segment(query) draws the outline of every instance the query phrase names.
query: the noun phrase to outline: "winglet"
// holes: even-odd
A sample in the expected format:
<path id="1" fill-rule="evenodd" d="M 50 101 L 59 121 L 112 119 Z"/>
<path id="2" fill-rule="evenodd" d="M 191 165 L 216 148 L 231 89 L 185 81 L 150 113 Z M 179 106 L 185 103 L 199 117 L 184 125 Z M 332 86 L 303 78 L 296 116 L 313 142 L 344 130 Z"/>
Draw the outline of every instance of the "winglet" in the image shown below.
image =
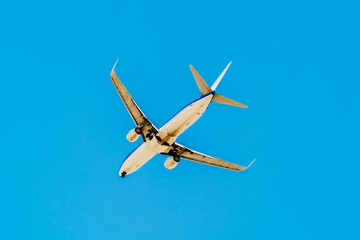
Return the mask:
<path id="1" fill-rule="evenodd" d="M 114 69 L 119 59 L 117 59 L 111 71 L 110 76 L 111 76 L 115 73 Z"/>
<path id="2" fill-rule="evenodd" d="M 256 158 L 245 168 L 247 169 L 251 166 L 256 159 Z"/>

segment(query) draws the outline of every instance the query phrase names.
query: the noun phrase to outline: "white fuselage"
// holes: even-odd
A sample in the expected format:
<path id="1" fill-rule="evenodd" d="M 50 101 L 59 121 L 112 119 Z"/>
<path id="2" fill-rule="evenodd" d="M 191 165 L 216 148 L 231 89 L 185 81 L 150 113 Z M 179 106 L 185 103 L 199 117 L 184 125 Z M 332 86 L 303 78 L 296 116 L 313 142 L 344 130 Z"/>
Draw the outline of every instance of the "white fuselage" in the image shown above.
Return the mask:
<path id="1" fill-rule="evenodd" d="M 137 170 L 157 154 L 166 151 L 172 143 L 174 143 L 177 137 L 193 124 L 200 118 L 207 108 L 211 101 L 213 97 L 213 92 L 203 96 L 197 100 L 189 104 L 179 112 L 162 127 L 159 130 L 157 136 L 161 138 L 161 142 L 154 137 L 150 140 L 145 141 L 131 153 L 124 161 L 120 169 L 119 174 L 125 171 L 127 175 Z M 168 145 L 162 145 L 165 141 Z"/>

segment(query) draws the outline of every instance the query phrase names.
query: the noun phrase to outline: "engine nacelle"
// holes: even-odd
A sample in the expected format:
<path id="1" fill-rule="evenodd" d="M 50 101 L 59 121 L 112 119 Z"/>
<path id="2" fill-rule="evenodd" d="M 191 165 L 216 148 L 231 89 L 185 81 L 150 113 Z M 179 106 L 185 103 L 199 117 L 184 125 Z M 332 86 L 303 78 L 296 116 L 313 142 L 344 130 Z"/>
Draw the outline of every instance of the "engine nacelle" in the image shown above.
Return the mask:
<path id="1" fill-rule="evenodd" d="M 129 142 L 134 142 L 139 138 L 141 131 L 139 128 L 135 128 L 135 129 L 130 130 L 128 134 L 127 133 L 126 137 Z"/>
<path id="2" fill-rule="evenodd" d="M 176 156 L 174 157 L 168 157 L 164 163 L 164 166 L 168 169 L 170 170 L 176 167 L 180 160 L 180 157 Z"/>

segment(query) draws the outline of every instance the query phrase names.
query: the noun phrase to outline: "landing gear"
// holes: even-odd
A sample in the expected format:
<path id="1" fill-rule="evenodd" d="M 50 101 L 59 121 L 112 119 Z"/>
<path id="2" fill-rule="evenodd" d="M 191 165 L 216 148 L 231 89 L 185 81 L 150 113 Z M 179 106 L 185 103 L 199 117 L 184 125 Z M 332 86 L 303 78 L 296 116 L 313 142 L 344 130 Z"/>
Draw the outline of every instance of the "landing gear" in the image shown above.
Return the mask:
<path id="1" fill-rule="evenodd" d="M 137 127 L 136 129 L 135 127 L 135 131 L 137 134 L 141 134 L 142 130 L 141 132 L 141 128 Z"/>
<path id="2" fill-rule="evenodd" d="M 121 173 L 121 177 L 124 178 L 125 177 L 127 173 L 124 171 Z"/>

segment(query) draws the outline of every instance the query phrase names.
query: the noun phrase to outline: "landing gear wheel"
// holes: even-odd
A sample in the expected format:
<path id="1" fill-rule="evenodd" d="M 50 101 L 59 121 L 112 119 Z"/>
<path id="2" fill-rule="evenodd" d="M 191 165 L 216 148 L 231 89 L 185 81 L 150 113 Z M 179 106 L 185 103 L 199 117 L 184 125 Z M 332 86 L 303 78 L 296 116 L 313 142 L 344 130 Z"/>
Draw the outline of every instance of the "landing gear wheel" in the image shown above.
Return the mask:
<path id="1" fill-rule="evenodd" d="M 141 129 L 137 127 L 136 129 L 135 127 L 135 131 L 137 134 L 141 134 Z"/>
<path id="2" fill-rule="evenodd" d="M 125 177 L 127 173 L 125 171 L 121 173 L 121 177 L 124 178 Z"/>

